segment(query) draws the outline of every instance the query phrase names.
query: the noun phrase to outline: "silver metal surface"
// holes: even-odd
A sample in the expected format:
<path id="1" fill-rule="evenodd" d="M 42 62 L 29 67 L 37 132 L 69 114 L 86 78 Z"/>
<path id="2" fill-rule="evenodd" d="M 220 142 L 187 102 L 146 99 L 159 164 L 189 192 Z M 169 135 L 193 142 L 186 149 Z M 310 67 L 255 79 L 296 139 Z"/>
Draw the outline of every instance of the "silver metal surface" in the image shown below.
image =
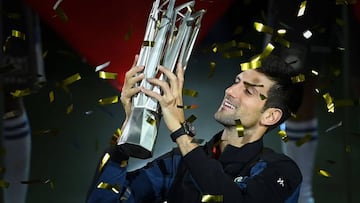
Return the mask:
<path id="1" fill-rule="evenodd" d="M 165 1 L 155 0 L 149 16 L 144 38 L 143 44 L 141 48 L 137 65 L 145 67 L 144 71 L 145 77 L 138 85 L 161 94 L 160 87 L 150 85 L 145 79 L 157 77 L 162 80 L 167 80 L 163 74 L 158 75 L 158 67 L 160 64 L 173 72 L 177 63 L 181 63 L 185 70 L 189 59 L 197 36 L 200 28 L 202 17 L 205 11 L 201 10 L 194 12 L 193 8 L 196 1 L 191 1 L 175 7 L 175 0 L 167 0 Z M 132 112 L 129 120 L 126 124 L 120 137 L 117 144 L 130 156 L 144 159 L 150 158 L 155 144 L 161 117 L 161 111 L 158 102 L 154 99 L 142 93 L 139 93 L 132 98 Z"/>

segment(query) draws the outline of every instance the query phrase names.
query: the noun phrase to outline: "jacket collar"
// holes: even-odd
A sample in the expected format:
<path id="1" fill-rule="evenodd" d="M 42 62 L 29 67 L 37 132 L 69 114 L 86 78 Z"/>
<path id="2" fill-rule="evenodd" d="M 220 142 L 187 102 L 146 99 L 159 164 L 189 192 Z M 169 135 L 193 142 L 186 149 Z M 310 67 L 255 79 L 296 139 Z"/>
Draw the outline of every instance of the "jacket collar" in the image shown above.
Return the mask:
<path id="1" fill-rule="evenodd" d="M 246 165 L 253 160 L 258 158 L 263 148 L 263 139 L 260 139 L 256 141 L 251 143 L 248 143 L 241 147 L 236 147 L 231 145 L 227 145 L 224 150 L 220 155 L 219 153 L 218 159 L 221 163 L 222 164 L 225 171 L 228 171 L 228 173 L 233 173 L 230 171 L 234 171 L 234 170 L 238 172 L 240 170 Z M 222 131 L 218 133 L 206 144 L 209 154 L 213 154 L 213 158 L 217 156 L 214 156 L 215 149 L 216 149 L 221 137 L 223 131 Z"/>

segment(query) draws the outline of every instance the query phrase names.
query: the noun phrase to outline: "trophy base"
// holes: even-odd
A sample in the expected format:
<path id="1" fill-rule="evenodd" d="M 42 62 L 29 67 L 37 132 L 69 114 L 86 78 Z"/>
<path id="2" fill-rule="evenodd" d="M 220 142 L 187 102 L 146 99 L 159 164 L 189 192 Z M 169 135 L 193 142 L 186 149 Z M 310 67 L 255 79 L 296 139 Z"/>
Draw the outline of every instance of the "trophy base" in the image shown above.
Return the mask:
<path id="1" fill-rule="evenodd" d="M 117 144 L 125 153 L 131 157 L 135 157 L 137 158 L 144 159 L 151 158 L 153 149 L 156 141 L 157 133 L 160 121 L 160 114 L 145 108 L 134 108 L 130 116 L 129 121 L 125 126 L 123 131 L 117 143 Z"/>
<path id="2" fill-rule="evenodd" d="M 152 152 L 141 146 L 137 144 L 128 143 L 124 143 L 118 146 L 123 152 L 131 157 L 142 159 L 147 159 L 152 157 Z"/>

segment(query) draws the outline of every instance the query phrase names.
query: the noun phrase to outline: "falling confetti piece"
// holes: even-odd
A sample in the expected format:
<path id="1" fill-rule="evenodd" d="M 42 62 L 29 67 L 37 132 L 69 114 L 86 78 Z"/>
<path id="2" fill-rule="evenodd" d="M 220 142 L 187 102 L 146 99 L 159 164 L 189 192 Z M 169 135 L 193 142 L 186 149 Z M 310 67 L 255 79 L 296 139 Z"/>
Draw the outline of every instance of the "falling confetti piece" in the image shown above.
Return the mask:
<path id="1" fill-rule="evenodd" d="M 113 191 L 115 193 L 119 193 L 120 187 L 120 186 L 116 184 L 114 185 L 108 184 L 110 183 L 100 182 L 97 186 L 97 188 L 101 189 L 105 189 Z"/>
<path id="2" fill-rule="evenodd" d="M 197 117 L 193 115 L 189 116 L 186 120 L 187 122 L 192 123 L 197 119 Z"/>
<path id="3" fill-rule="evenodd" d="M 303 1 L 302 3 L 301 1 L 300 7 L 298 12 L 297 17 L 303 16 L 305 12 L 307 1 Z"/>
<path id="4" fill-rule="evenodd" d="M 95 68 L 95 72 L 99 72 L 98 71 L 102 70 L 110 65 L 110 61 L 107 61 L 109 62 L 105 62 L 104 64 L 99 65 Z"/>
<path id="5" fill-rule="evenodd" d="M 32 93 L 30 89 L 28 87 L 27 89 L 17 90 L 13 91 L 15 92 L 10 92 L 11 95 L 15 97 L 23 97 L 31 94 Z"/>
<path id="6" fill-rule="evenodd" d="M 287 142 L 289 139 L 285 130 L 280 130 L 278 133 L 278 134 L 281 138 L 283 142 Z"/>
<path id="7" fill-rule="evenodd" d="M 182 92 L 183 94 L 189 96 L 193 97 L 197 97 L 198 96 L 198 92 L 194 90 L 190 89 L 183 89 Z"/>
<path id="8" fill-rule="evenodd" d="M 321 169 L 319 169 L 318 172 L 319 175 L 326 177 L 331 177 L 331 174 L 325 170 Z"/>
<path id="9" fill-rule="evenodd" d="M 106 79 L 111 79 L 115 80 L 116 79 L 118 74 L 117 73 L 113 73 L 109 72 L 99 71 L 99 78 Z"/>
<path id="10" fill-rule="evenodd" d="M 329 132 L 341 126 L 342 126 L 342 121 L 340 121 L 340 122 L 332 126 L 325 130 L 325 132 Z"/>
<path id="11" fill-rule="evenodd" d="M 310 134 L 306 134 L 306 135 L 301 138 L 302 139 L 297 140 L 295 144 L 296 144 L 297 147 L 299 147 L 308 142 L 312 139 L 312 135 Z"/>
<path id="12" fill-rule="evenodd" d="M 49 102 L 52 103 L 53 103 L 55 98 L 54 97 L 54 91 L 50 91 L 49 94 Z"/>
<path id="13" fill-rule="evenodd" d="M 201 203 L 202 202 L 223 202 L 223 195 L 212 195 L 206 194 L 208 195 L 202 195 Z"/>
<path id="14" fill-rule="evenodd" d="M 299 74 L 299 75 L 292 77 L 291 78 L 292 83 L 298 83 L 306 81 L 305 80 L 305 75 L 303 74 Z"/>
<path id="15" fill-rule="evenodd" d="M 110 154 L 109 153 L 105 153 L 105 154 L 101 160 L 99 167 L 99 171 L 100 173 L 107 162 L 108 162 L 110 158 Z"/>
<path id="16" fill-rule="evenodd" d="M 323 96 L 323 97 L 325 101 L 327 106 L 328 112 L 334 113 L 335 109 L 335 106 L 333 102 L 333 98 L 331 97 L 329 93 L 325 93 Z"/>
<path id="17" fill-rule="evenodd" d="M 113 104 L 117 103 L 119 100 L 119 96 L 111 96 L 113 97 L 103 98 L 98 100 L 98 104 L 102 105 Z"/>
<path id="18" fill-rule="evenodd" d="M 244 136 L 243 131 L 244 133 L 244 127 L 242 125 L 240 120 L 238 119 L 239 120 L 235 120 L 236 129 L 238 133 L 238 137 L 243 137 Z"/>

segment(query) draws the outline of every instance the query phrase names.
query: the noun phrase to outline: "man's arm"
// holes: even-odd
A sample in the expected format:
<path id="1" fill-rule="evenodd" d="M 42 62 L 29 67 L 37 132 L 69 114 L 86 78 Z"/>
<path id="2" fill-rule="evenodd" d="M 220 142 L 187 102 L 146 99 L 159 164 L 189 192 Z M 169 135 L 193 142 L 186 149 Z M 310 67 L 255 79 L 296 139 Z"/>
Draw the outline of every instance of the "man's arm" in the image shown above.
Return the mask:
<path id="1" fill-rule="evenodd" d="M 121 202 L 125 201 L 129 203 L 134 202 L 156 202 L 163 201 L 175 178 L 177 166 L 179 163 L 181 157 L 180 153 L 174 150 L 164 155 L 149 163 L 144 167 L 135 171 L 127 172 L 127 155 L 125 155 L 117 148 L 113 148 L 107 152 L 110 156 L 110 160 L 100 168 L 97 169 L 95 177 L 87 198 L 88 203 L 102 202 L 106 203 L 113 202 Z M 99 166 L 102 165 L 100 160 Z"/>

